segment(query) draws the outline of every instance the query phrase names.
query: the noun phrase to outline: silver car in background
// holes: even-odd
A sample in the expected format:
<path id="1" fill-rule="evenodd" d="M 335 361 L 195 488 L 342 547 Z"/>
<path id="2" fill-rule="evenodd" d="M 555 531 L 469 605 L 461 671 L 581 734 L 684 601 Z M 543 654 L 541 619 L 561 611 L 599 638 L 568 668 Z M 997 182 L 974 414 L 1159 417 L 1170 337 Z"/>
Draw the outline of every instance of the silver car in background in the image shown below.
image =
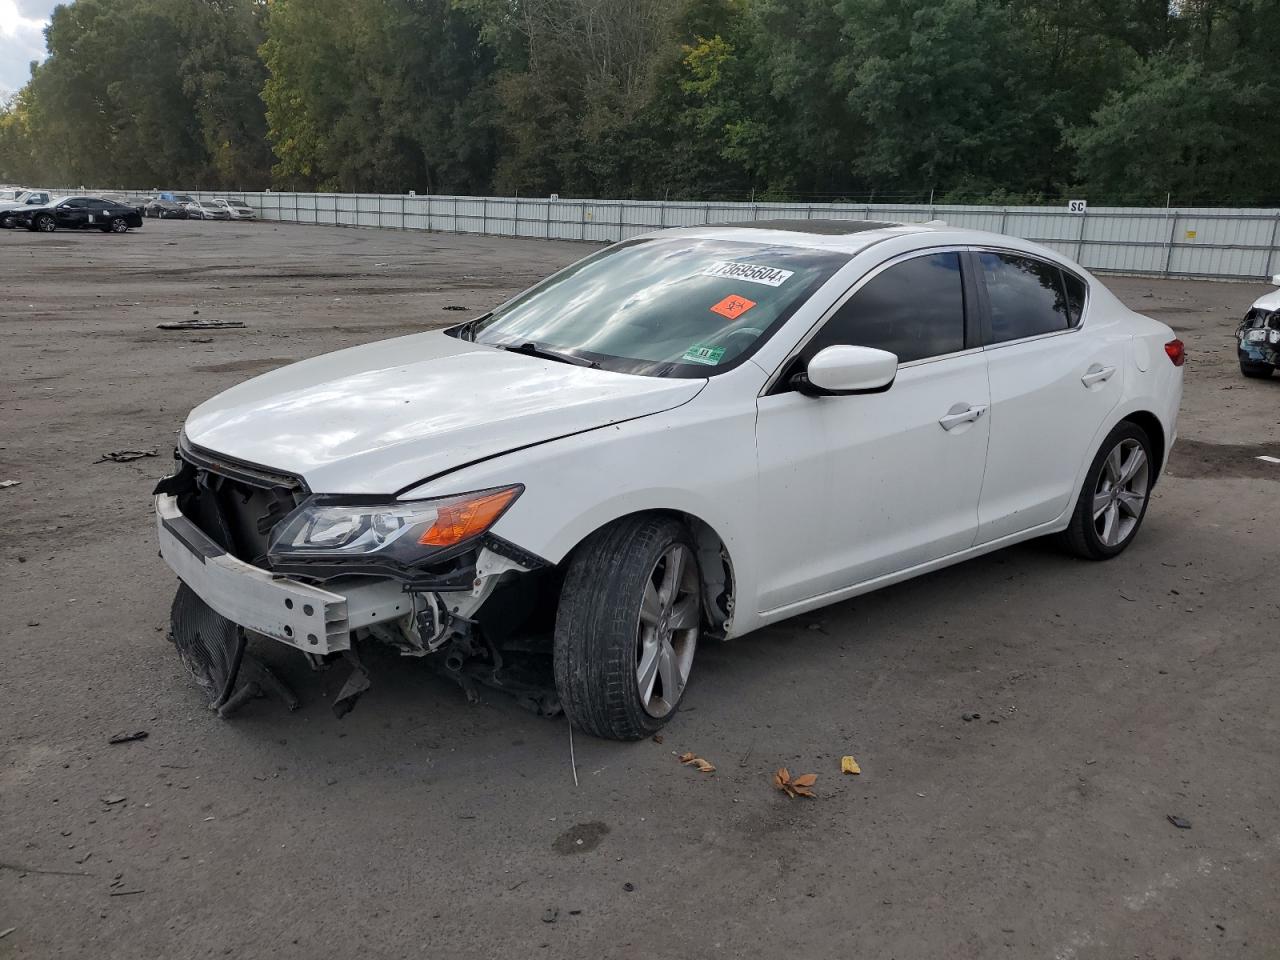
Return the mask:
<path id="1" fill-rule="evenodd" d="M 225 211 L 227 219 L 238 220 L 256 220 L 256 212 L 245 201 L 225 198 L 216 198 L 211 201 L 206 202 L 205 206 Z"/>

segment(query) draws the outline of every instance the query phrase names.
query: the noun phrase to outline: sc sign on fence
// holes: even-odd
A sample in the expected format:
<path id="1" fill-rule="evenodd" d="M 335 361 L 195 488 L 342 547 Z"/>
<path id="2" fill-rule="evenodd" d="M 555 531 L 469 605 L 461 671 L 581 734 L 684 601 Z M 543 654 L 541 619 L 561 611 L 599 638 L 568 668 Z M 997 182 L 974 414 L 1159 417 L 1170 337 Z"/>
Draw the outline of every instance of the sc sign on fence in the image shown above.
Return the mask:
<path id="1" fill-rule="evenodd" d="M 1069 200 L 1068 207 L 1068 212 L 1074 214 L 1085 214 L 1087 209 L 1087 201 L 1083 200 Z"/>

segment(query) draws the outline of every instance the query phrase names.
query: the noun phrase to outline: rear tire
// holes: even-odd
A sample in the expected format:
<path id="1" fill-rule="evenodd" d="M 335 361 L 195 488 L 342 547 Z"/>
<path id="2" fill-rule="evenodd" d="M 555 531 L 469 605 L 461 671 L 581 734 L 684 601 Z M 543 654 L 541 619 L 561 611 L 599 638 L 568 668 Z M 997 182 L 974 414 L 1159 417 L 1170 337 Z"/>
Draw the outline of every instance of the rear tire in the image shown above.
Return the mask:
<path id="1" fill-rule="evenodd" d="M 56 219 L 51 215 L 45 213 L 34 218 L 31 225 L 31 230 L 42 232 L 54 232 L 56 229 Z"/>
<path id="2" fill-rule="evenodd" d="M 1241 373 L 1248 378 L 1257 378 L 1261 379 L 1270 378 L 1275 368 L 1268 364 L 1262 363 L 1248 362 L 1241 360 L 1240 365 Z"/>
<path id="3" fill-rule="evenodd" d="M 122 217 L 116 217 L 111 221 L 108 229 L 113 233 L 122 234 L 126 233 L 129 228 L 128 222 Z"/>
<path id="4" fill-rule="evenodd" d="M 1135 538 L 1145 516 L 1157 467 L 1152 458 L 1152 444 L 1146 432 L 1136 424 L 1124 420 L 1110 432 L 1091 463 L 1069 525 L 1060 536 L 1064 546 L 1078 557 L 1091 560 L 1109 559 L 1122 553 Z"/>
<path id="5" fill-rule="evenodd" d="M 697 566 L 697 553 L 686 527 L 674 518 L 642 515 L 617 521 L 588 538 L 573 554 L 561 592 L 554 636 L 554 675 L 559 698 L 570 721 L 589 734 L 608 739 L 639 740 L 661 729 L 674 714 L 685 691 L 702 619 L 701 580 Z"/>

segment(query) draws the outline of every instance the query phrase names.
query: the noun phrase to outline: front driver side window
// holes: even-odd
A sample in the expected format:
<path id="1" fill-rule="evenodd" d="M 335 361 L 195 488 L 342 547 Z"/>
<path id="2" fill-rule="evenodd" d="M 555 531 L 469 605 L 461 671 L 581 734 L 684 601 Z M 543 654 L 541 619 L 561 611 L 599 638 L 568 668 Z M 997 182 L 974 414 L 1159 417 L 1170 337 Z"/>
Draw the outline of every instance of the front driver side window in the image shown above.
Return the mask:
<path id="1" fill-rule="evenodd" d="M 871 279 L 838 309 L 801 352 L 805 363 L 825 347 L 838 344 L 874 347 L 896 354 L 900 363 L 962 351 L 965 343 L 965 313 L 960 253 L 948 252 L 920 256 L 893 265 Z"/>

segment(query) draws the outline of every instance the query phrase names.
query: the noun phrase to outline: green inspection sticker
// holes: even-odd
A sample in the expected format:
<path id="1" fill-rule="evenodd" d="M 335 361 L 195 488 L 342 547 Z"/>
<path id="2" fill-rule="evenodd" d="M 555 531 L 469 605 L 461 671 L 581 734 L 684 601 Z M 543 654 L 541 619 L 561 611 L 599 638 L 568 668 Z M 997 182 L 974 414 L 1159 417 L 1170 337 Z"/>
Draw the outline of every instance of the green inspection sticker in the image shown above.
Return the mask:
<path id="1" fill-rule="evenodd" d="M 711 365 L 717 365 L 725 353 L 725 346 L 717 346 L 695 345 L 687 350 L 683 355 L 682 359 L 687 362 Z"/>

